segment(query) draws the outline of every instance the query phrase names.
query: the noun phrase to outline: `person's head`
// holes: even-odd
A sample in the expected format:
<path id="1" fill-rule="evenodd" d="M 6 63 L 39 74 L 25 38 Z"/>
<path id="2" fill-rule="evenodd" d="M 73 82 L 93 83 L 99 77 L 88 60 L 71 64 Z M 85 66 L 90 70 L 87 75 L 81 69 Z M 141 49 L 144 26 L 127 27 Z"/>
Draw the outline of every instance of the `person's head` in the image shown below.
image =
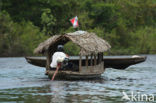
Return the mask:
<path id="1" fill-rule="evenodd" d="M 64 49 L 63 45 L 58 45 L 57 47 L 57 51 L 63 52 L 64 50 Z"/>

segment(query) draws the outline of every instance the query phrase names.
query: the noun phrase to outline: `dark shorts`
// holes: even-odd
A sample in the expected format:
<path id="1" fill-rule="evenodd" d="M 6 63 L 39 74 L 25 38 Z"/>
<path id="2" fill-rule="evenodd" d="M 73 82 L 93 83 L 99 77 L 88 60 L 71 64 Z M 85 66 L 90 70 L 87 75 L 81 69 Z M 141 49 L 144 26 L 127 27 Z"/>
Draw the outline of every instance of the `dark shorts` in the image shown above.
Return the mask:
<path id="1" fill-rule="evenodd" d="M 56 70 L 56 68 L 50 68 L 50 70 Z"/>
<path id="2" fill-rule="evenodd" d="M 68 65 L 64 66 L 63 68 L 59 68 L 59 70 L 67 70 L 78 71 L 78 66 L 75 65 L 69 62 Z M 56 70 L 56 68 L 50 68 L 50 70 Z"/>
<path id="3" fill-rule="evenodd" d="M 50 70 L 56 70 L 56 68 L 50 68 Z M 59 70 L 63 70 L 63 68 L 59 68 Z"/>

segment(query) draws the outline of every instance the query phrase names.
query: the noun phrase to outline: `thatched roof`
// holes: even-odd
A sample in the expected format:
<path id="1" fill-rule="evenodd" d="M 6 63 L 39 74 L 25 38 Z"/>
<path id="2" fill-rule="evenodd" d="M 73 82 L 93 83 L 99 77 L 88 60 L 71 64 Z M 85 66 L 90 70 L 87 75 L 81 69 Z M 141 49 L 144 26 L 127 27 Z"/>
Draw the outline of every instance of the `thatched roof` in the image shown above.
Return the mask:
<path id="1" fill-rule="evenodd" d="M 106 51 L 111 48 L 111 47 L 108 42 L 107 42 L 104 40 L 100 38 L 94 33 L 90 33 L 83 31 L 76 31 L 78 32 L 68 33 L 67 33 L 63 35 L 57 35 L 53 36 L 42 43 L 40 43 L 38 47 L 34 50 L 34 53 L 43 53 L 47 51 L 48 50 L 53 49 L 52 51 L 54 52 L 56 49 L 58 44 L 64 44 L 68 42 L 69 41 L 71 41 L 77 45 L 81 48 L 80 53 L 82 55 L 88 55 L 92 53 L 95 54 L 97 53 Z"/>

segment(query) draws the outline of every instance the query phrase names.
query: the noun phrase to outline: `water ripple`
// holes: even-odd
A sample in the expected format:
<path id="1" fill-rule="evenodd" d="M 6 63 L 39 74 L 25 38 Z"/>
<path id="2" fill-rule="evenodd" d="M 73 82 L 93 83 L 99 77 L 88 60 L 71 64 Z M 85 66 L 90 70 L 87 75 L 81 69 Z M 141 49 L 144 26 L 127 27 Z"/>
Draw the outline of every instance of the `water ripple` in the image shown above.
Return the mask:
<path id="1" fill-rule="evenodd" d="M 111 103 L 124 103 L 121 99 L 122 95 L 122 91 L 129 93 L 132 91 L 136 92 L 147 93 L 151 93 L 155 95 L 156 95 L 156 89 L 155 91 L 156 85 L 156 65 L 155 67 L 156 59 L 156 55 L 148 55 L 148 58 L 146 62 L 139 64 L 131 66 L 125 70 L 117 70 L 110 68 L 106 69 L 106 72 L 103 73 L 101 79 L 97 80 L 72 81 L 50 81 L 46 75 L 44 75 L 45 69 L 39 67 L 33 66 L 27 63 L 24 58 L 0 58 L 0 70 L 1 68 L 0 77 L 0 102 L 5 103 L 5 102 L 10 103 L 18 102 L 35 103 L 50 103 L 54 102 L 54 103 L 59 101 L 60 103 L 79 102 L 89 103 L 87 102 L 96 103 L 104 103 L 102 102 Z"/>

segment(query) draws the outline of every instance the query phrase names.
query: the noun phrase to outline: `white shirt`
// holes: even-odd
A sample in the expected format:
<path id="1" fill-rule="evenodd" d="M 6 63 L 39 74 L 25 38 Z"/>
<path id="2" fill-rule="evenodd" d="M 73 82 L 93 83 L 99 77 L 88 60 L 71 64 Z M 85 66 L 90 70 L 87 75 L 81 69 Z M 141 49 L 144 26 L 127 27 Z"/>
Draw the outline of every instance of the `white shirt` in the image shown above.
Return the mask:
<path id="1" fill-rule="evenodd" d="M 57 62 L 59 58 L 66 58 L 67 57 L 65 53 L 61 52 L 55 52 L 52 57 L 52 63 L 50 65 L 51 68 L 56 68 L 57 66 Z"/>

